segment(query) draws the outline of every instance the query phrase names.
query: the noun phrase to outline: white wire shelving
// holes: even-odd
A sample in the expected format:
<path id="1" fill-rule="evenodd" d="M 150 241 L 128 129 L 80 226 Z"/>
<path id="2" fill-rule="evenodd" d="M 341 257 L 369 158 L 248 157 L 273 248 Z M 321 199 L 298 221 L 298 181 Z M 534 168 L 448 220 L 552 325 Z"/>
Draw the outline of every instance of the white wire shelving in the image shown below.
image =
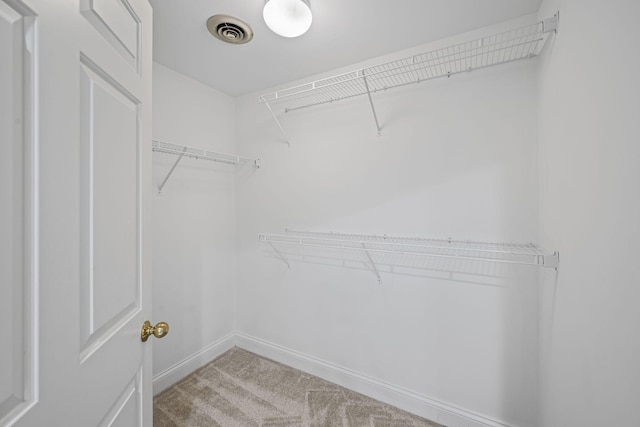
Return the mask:
<path id="1" fill-rule="evenodd" d="M 157 140 L 152 140 L 152 150 L 155 152 L 170 154 L 178 156 L 164 179 L 159 186 L 158 193 L 161 194 L 162 190 L 180 162 L 184 157 L 193 158 L 234 165 L 247 166 L 260 168 L 259 159 L 252 159 L 230 154 L 226 154 L 198 148 L 175 144 Z"/>
<path id="2" fill-rule="evenodd" d="M 379 282 L 381 282 L 380 274 L 373 256 L 377 254 L 394 254 L 425 257 L 440 258 L 537 266 L 557 269 L 559 265 L 559 256 L 557 252 L 549 253 L 532 243 L 519 244 L 511 243 L 480 242 L 446 239 L 438 239 L 414 237 L 396 237 L 384 235 L 374 235 L 310 232 L 286 230 L 284 234 L 259 234 L 259 241 L 269 244 L 279 259 L 289 266 L 289 262 L 278 246 L 286 245 L 365 252 L 366 259 Z"/>
<path id="3" fill-rule="evenodd" d="M 262 95 L 259 98 L 259 103 L 265 103 L 288 144 L 289 140 L 272 106 L 282 106 L 285 113 L 292 111 L 360 96 L 367 95 L 377 130 L 380 135 L 381 129 L 373 101 L 372 94 L 394 88 L 442 77 L 448 77 L 465 72 L 534 57 L 540 53 L 550 33 L 556 31 L 558 24 L 558 13 L 552 17 L 534 24 L 428 52 L 360 69 Z"/>

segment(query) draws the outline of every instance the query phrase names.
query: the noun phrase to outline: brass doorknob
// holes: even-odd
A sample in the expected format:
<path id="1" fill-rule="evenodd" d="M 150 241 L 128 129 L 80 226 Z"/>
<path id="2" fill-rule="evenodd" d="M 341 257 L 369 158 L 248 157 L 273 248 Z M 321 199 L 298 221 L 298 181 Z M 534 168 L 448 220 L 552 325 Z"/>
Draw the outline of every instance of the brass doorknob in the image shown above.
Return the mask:
<path id="1" fill-rule="evenodd" d="M 161 338 L 167 335 L 169 331 L 169 325 L 165 322 L 160 322 L 153 326 L 151 325 L 150 321 L 145 321 L 142 327 L 141 334 L 141 338 L 142 342 L 146 342 L 149 336 L 153 335 L 157 338 Z"/>

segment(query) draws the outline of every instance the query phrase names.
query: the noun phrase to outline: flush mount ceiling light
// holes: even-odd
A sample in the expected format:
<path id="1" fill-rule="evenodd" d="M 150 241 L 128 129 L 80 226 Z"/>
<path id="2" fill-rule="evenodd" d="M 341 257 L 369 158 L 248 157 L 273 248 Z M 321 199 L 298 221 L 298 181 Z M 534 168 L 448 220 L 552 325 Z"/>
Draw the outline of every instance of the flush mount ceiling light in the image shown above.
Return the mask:
<path id="1" fill-rule="evenodd" d="M 266 24 L 272 31 L 281 36 L 290 38 L 299 36 L 303 34 L 310 28 L 312 21 L 312 15 L 309 0 L 266 0 L 263 12 L 263 17 Z"/>

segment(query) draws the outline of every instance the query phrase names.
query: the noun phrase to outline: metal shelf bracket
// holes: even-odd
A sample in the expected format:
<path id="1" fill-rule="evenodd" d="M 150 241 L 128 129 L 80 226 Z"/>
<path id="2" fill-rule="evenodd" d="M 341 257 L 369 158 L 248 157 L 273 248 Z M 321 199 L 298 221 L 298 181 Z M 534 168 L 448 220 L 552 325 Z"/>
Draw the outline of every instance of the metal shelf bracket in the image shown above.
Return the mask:
<path id="1" fill-rule="evenodd" d="M 277 255 L 287 266 L 287 268 L 290 268 L 290 264 L 289 263 L 279 250 L 270 242 L 267 242 Z"/>
<path id="2" fill-rule="evenodd" d="M 291 148 L 291 144 L 289 138 L 277 117 L 273 110 L 268 101 L 265 100 L 264 102 L 266 106 L 271 114 L 280 131 L 284 138 L 284 142 L 287 144 L 288 148 Z"/>
<path id="3" fill-rule="evenodd" d="M 557 272 L 559 265 L 559 254 L 558 252 L 554 252 L 551 254 L 543 255 L 543 258 L 541 264 L 545 267 L 554 268 Z"/>
<path id="4" fill-rule="evenodd" d="M 184 154 L 187 150 L 187 147 L 184 147 L 183 151 L 178 157 L 173 164 L 168 173 L 161 183 L 158 188 L 158 194 L 160 195 L 162 194 L 162 190 L 167 182 L 182 159 L 184 155 Z"/>
<path id="5" fill-rule="evenodd" d="M 362 248 L 363 248 L 371 266 L 375 275 L 376 275 L 378 283 L 381 284 L 382 282 L 379 272 L 369 252 L 366 247 L 364 242 L 362 242 Z"/>
<path id="6" fill-rule="evenodd" d="M 553 31 L 555 33 L 557 33 L 557 31 L 559 20 L 559 10 L 554 16 L 549 18 L 542 21 L 542 26 L 545 33 Z"/>
<path id="7" fill-rule="evenodd" d="M 372 98 L 371 93 L 367 79 L 364 69 L 362 71 L 363 80 L 367 92 L 368 98 L 372 111 L 377 131 L 378 136 L 381 136 L 381 130 L 376 112 L 374 104 Z"/>

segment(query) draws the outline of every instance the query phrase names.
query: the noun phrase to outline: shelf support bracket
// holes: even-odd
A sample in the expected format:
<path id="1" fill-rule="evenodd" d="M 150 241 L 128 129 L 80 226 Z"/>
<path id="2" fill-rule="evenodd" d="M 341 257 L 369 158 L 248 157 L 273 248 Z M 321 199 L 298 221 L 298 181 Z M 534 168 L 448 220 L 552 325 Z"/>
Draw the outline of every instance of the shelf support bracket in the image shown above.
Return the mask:
<path id="1" fill-rule="evenodd" d="M 185 147 L 182 152 L 178 157 L 170 169 L 167 175 L 164 179 L 160 185 L 158 189 L 158 194 L 160 195 L 162 194 L 162 190 L 177 166 L 183 157 L 185 152 L 187 151 L 187 147 Z"/>
<path id="2" fill-rule="evenodd" d="M 276 115 L 272 109 L 269 103 L 265 100 L 264 102 L 266 106 L 270 112 L 279 129 L 283 136 L 286 144 L 287 144 L 289 148 L 291 148 L 291 144 L 287 135 L 279 121 Z"/>
<path id="3" fill-rule="evenodd" d="M 375 275 L 376 275 L 379 284 L 381 284 L 382 283 L 380 275 L 371 256 L 364 243 L 361 244 L 363 248 Z"/>
<path id="4" fill-rule="evenodd" d="M 267 242 L 274 251 L 278 256 L 287 266 L 287 268 L 290 268 L 290 264 L 288 263 L 286 259 L 281 253 L 272 243 L 267 241 Z"/>
<path id="5" fill-rule="evenodd" d="M 553 268 L 557 270 L 559 266 L 559 254 L 560 253 L 556 252 L 551 253 L 553 254 L 543 255 L 542 262 L 543 267 Z"/>
<path id="6" fill-rule="evenodd" d="M 546 19 L 542 21 L 543 28 L 543 32 L 545 33 L 553 31 L 553 32 L 557 32 L 558 25 L 559 19 L 559 10 L 553 17 Z"/>
<path id="7" fill-rule="evenodd" d="M 363 79 L 367 93 L 376 126 L 379 137 L 381 134 L 381 130 L 377 116 L 375 108 L 368 83 L 367 78 L 364 74 L 364 69 L 362 72 L 363 75 Z"/>

